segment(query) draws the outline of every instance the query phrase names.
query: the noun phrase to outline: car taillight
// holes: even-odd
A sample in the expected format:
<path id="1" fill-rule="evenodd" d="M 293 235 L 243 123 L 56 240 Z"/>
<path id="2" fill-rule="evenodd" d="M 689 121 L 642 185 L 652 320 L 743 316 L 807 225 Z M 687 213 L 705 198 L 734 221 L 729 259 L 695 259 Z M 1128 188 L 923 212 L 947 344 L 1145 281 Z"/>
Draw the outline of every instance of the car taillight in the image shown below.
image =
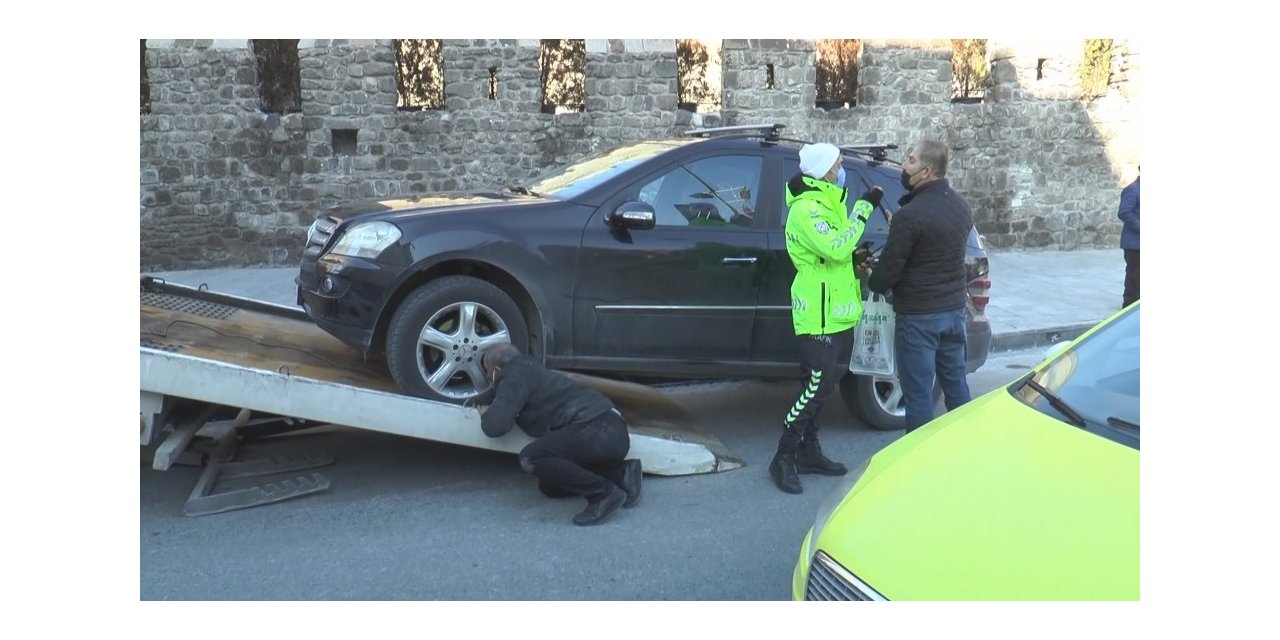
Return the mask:
<path id="1" fill-rule="evenodd" d="M 975 308 L 978 312 L 984 312 L 989 300 L 991 281 L 989 277 L 983 276 L 969 281 L 967 288 L 969 296 L 972 301 Z"/>

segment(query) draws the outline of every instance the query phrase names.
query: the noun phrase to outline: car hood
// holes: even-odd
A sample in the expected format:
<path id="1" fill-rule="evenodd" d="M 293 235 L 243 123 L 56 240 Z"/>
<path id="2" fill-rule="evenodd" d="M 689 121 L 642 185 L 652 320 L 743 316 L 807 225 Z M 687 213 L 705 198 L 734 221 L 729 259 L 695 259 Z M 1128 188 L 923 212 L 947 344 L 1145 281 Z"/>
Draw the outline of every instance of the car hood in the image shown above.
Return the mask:
<path id="1" fill-rule="evenodd" d="M 545 198 L 487 192 L 454 192 L 448 193 L 364 201 L 347 204 L 326 210 L 326 216 L 339 222 L 353 218 L 366 217 L 373 219 L 396 219 L 438 213 L 497 207 L 518 207 L 550 202 Z"/>
<path id="2" fill-rule="evenodd" d="M 914 600 L 1062 600 L 1137 599 L 1139 595 L 1139 451 L 1088 433 L 1029 408 L 1002 389 L 975 400 L 895 442 L 873 458 L 865 473 L 823 528 L 817 546 L 887 598 Z"/>

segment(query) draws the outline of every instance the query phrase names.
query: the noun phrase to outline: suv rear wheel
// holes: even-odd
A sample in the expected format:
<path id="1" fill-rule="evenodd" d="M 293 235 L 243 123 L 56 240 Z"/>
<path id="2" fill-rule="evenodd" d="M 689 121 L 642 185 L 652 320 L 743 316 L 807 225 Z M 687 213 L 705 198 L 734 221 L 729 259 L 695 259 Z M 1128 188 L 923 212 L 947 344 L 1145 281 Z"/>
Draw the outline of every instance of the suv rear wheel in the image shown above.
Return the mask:
<path id="1" fill-rule="evenodd" d="M 905 429 L 905 407 L 901 386 L 895 377 L 885 377 L 851 374 L 844 375 L 840 382 L 841 397 L 852 412 L 870 426 L 879 430 Z M 933 391 L 933 403 L 935 407 L 942 396 L 941 388 L 935 383 Z"/>
<path id="2" fill-rule="evenodd" d="M 527 327 L 519 308 L 505 292 L 488 282 L 467 276 L 447 276 L 427 283 L 410 294 L 395 311 L 388 329 L 386 348 L 386 360 L 392 376 L 404 392 L 416 396 L 458 404 L 487 390 L 490 386 L 484 375 L 481 360 L 484 350 L 493 344 L 509 342 L 525 353 L 528 347 Z"/>

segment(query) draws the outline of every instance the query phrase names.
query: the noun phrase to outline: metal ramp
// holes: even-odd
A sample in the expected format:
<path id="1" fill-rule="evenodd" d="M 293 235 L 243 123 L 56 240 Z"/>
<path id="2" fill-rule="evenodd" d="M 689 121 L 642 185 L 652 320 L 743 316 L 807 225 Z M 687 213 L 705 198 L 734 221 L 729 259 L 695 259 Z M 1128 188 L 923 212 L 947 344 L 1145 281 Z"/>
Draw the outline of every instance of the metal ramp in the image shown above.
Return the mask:
<path id="1" fill-rule="evenodd" d="M 162 430 L 173 429 L 157 451 L 157 464 L 173 464 L 186 451 L 215 408 L 241 409 L 222 446 L 233 452 L 236 430 L 246 425 L 249 413 L 296 419 L 315 425 L 332 424 L 478 448 L 516 453 L 532 440 L 518 429 L 497 440 L 483 435 L 476 409 L 404 395 L 378 363 L 364 362 L 356 352 L 312 324 L 301 309 L 222 294 L 143 277 L 140 310 L 140 408 L 142 445 L 154 445 Z M 639 457 L 647 473 L 669 476 L 708 473 L 736 469 L 744 464 L 717 439 L 702 431 L 689 413 L 657 391 L 642 385 L 565 373 L 609 396 L 628 420 L 632 445 L 629 457 Z M 210 461 L 188 504 L 192 516 L 267 503 L 325 489 L 329 481 L 312 476 L 223 497 L 213 491 L 218 480 L 255 472 L 254 466 L 209 455 Z M 287 470 L 277 465 L 273 474 Z"/>
<path id="2" fill-rule="evenodd" d="M 210 420 L 218 411 L 228 409 L 217 405 L 167 398 L 143 392 L 142 406 L 159 409 L 144 424 L 143 445 L 153 444 L 148 461 L 155 470 L 167 470 L 175 465 L 200 466 L 202 472 L 184 506 L 184 514 L 190 516 L 206 515 L 267 504 L 325 490 L 331 482 L 319 472 L 283 477 L 279 476 L 329 465 L 334 462 L 333 457 L 292 451 L 282 455 L 261 456 L 237 460 L 242 441 L 256 441 L 264 437 L 326 425 L 311 425 L 285 418 L 271 417 L 250 421 L 250 411 L 241 409 L 234 420 Z M 260 484 L 219 490 L 219 484 L 244 478 L 265 478 Z M 168 427 L 168 435 L 161 441 L 158 436 Z M 295 444 L 282 442 L 282 447 Z"/>
<path id="3" fill-rule="evenodd" d="M 270 480 L 258 485 L 215 492 L 219 481 L 290 474 L 332 464 L 332 457 L 298 454 L 234 461 L 240 435 L 234 428 L 213 439 L 212 449 L 201 475 L 184 506 L 184 514 L 190 516 L 206 515 L 268 504 L 325 490 L 331 485 L 329 479 L 317 472 Z"/>

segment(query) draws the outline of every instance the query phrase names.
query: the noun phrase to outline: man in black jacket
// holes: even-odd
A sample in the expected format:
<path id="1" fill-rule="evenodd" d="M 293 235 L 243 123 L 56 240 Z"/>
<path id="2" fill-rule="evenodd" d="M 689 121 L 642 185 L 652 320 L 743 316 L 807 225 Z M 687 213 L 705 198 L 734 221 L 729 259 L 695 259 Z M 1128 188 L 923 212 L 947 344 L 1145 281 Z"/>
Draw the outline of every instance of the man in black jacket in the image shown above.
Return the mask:
<path id="1" fill-rule="evenodd" d="M 481 360 L 486 373 L 494 381 L 493 404 L 480 407 L 482 431 L 489 437 L 502 437 L 516 425 L 535 440 L 519 453 L 519 462 L 523 470 L 537 476 L 542 494 L 555 498 L 575 495 L 586 497 L 588 504 L 584 510 L 572 518 L 580 526 L 599 524 L 621 507 L 632 507 L 640 497 L 642 471 L 639 459 L 626 460 L 630 442 L 626 423 L 612 403 L 596 390 L 581 385 L 558 373 L 546 369 L 535 359 L 522 353 L 511 344 L 502 344 L 487 350 Z"/>
<path id="2" fill-rule="evenodd" d="M 894 345 L 899 379 L 903 392 L 908 433 L 931 420 L 933 416 L 933 386 L 935 374 L 944 393 L 947 410 L 953 410 L 971 399 L 966 379 L 966 240 L 973 225 L 971 208 L 946 180 L 948 149 L 937 140 L 922 140 L 912 149 L 902 167 L 902 184 L 909 192 L 899 200 L 901 207 L 893 217 L 886 244 L 867 282 L 872 290 L 882 294 L 892 291 L 892 303 L 896 317 Z"/>

